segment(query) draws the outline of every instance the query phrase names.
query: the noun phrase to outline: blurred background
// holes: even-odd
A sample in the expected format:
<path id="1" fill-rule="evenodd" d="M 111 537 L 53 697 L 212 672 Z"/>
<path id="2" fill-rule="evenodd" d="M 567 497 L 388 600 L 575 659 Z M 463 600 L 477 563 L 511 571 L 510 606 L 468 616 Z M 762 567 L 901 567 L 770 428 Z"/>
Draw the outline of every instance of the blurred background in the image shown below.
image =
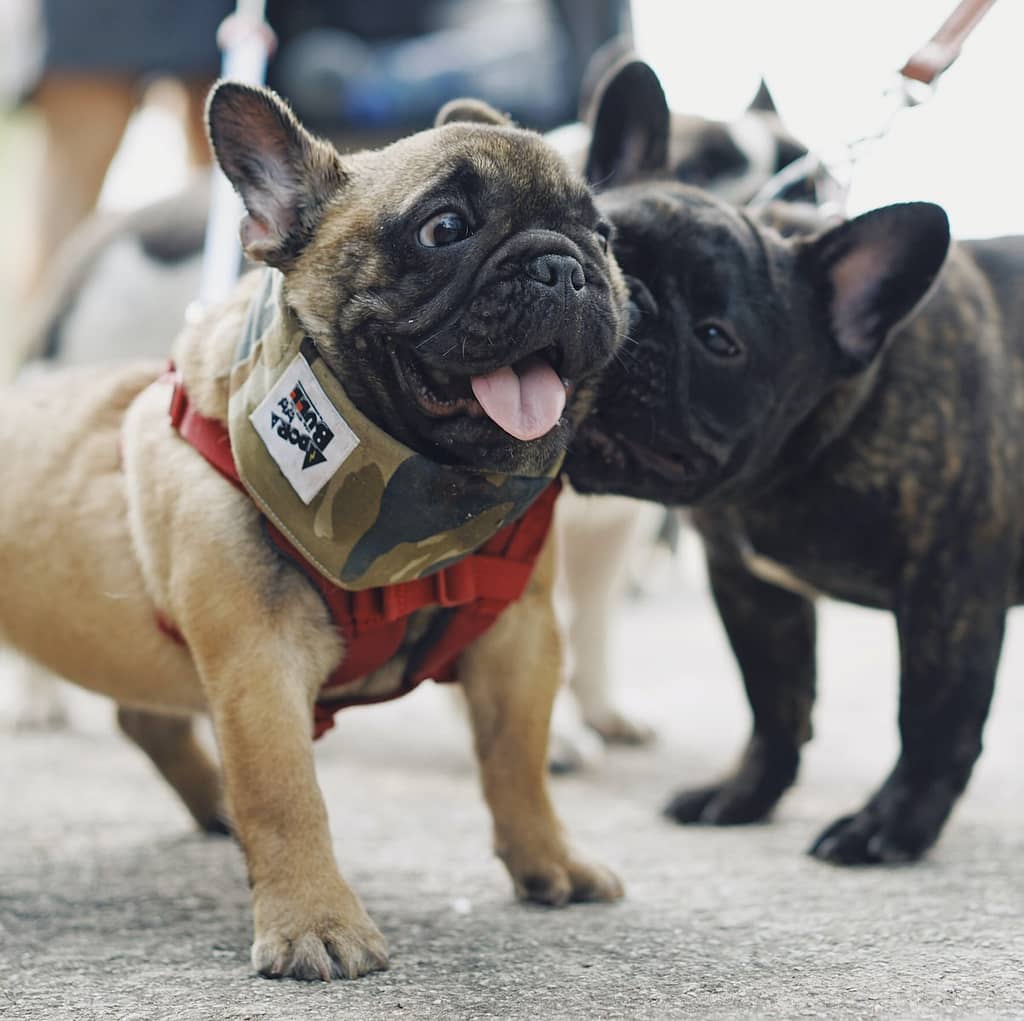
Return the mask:
<path id="1" fill-rule="evenodd" d="M 209 160 L 202 124 L 203 99 L 220 66 L 216 29 L 235 4 L 225 0 L 0 0 L 0 199 L 10 242 L 0 254 L 0 321 L 6 325 L 0 343 L 7 373 L 17 362 L 17 319 L 54 282 L 46 276 L 63 242 L 97 204 L 101 210 L 129 209 L 178 192 Z M 458 95 L 484 97 L 523 124 L 543 131 L 575 118 L 585 69 L 593 53 L 609 40 L 629 36 L 628 4 L 622 0 L 378 0 L 268 0 L 265 14 L 277 37 L 268 68 L 268 83 L 290 100 L 303 123 L 347 149 L 379 144 L 429 125 L 440 105 Z"/>
<path id="2" fill-rule="evenodd" d="M 881 97 L 907 59 L 924 44 L 955 8 L 957 0 L 870 0 L 819 2 L 812 0 L 720 0 L 713 4 L 632 0 L 633 24 L 638 51 L 659 71 L 672 107 L 718 118 L 735 118 L 764 75 L 786 127 L 814 151 L 825 151 L 874 130 L 886 114 Z M 996 2 L 965 43 L 960 59 L 941 77 L 931 100 L 897 118 L 886 138 L 858 165 L 848 203 L 851 214 L 893 201 L 930 200 L 945 205 L 956 235 L 965 238 L 1024 232 L 1024 201 L 1020 201 L 1021 149 L 1016 119 L 1022 95 L 1018 49 L 1024 37 L 1024 5 L 1016 0 Z"/>
<path id="3" fill-rule="evenodd" d="M 380 0 L 270 0 L 266 13 L 279 38 L 268 81 L 291 100 L 302 120 L 348 147 L 372 144 L 427 125 L 438 106 L 452 95 L 481 95 L 529 126 L 543 131 L 575 118 L 586 68 L 595 50 L 628 42 L 659 71 L 674 110 L 727 120 L 737 118 L 765 77 L 786 127 L 810 148 L 825 152 L 880 125 L 883 115 L 882 94 L 898 69 L 952 11 L 954 0 L 874 0 L 824 4 L 810 0 L 719 0 L 714 5 L 683 0 Z M 220 67 L 215 28 L 234 6 L 226 0 L 0 0 L 0 213 L 7 228 L 0 258 L 0 371 L 8 375 L 19 360 L 16 322 L 44 284 L 44 272 L 64 239 L 92 208 L 123 211 L 177 192 L 208 159 L 200 122 L 202 97 Z M 853 212 L 894 200 L 927 198 L 944 204 L 960 237 L 1012 233 L 1024 229 L 1018 150 L 1016 48 L 1024 33 L 1024 5 L 1004 0 L 983 20 L 929 103 L 902 115 L 856 169 L 849 201 Z"/>

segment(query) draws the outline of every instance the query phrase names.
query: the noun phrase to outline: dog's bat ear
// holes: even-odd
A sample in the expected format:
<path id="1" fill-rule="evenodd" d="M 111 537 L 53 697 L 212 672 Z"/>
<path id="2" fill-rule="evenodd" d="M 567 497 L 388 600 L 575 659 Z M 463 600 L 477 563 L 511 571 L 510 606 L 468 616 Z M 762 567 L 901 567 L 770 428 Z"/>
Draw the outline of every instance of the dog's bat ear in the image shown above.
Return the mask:
<path id="1" fill-rule="evenodd" d="M 758 90 L 748 106 L 748 111 L 755 112 L 773 113 L 777 114 L 777 107 L 764 79 L 760 78 Z"/>
<path id="2" fill-rule="evenodd" d="M 799 256 L 813 289 L 821 295 L 824 315 L 840 357 L 840 372 L 850 375 L 867 367 L 879 352 L 892 331 L 911 314 L 928 295 L 946 259 L 950 244 L 950 226 L 944 209 L 931 203 L 915 202 L 882 207 L 852 219 L 803 244 Z"/>
<path id="3" fill-rule="evenodd" d="M 435 119 L 435 128 L 451 123 L 464 122 L 486 124 L 500 126 L 512 126 L 512 121 L 483 101 L 467 98 L 459 98 L 447 102 L 439 111 Z"/>
<path id="4" fill-rule="evenodd" d="M 670 116 L 667 100 L 657 75 L 647 63 L 631 56 L 616 62 L 597 87 L 588 120 L 592 129 L 592 139 L 585 167 L 586 180 L 596 187 L 623 183 L 646 174 L 662 170 L 667 166 Z"/>
<path id="5" fill-rule="evenodd" d="M 283 100 L 267 89 L 225 81 L 214 86 L 207 103 L 207 125 L 212 149 L 220 167 L 242 199 L 246 212 L 241 224 L 243 250 L 251 259 L 284 268 L 301 251 L 318 225 L 326 202 L 344 183 L 345 173 L 335 148 L 305 131 Z"/>

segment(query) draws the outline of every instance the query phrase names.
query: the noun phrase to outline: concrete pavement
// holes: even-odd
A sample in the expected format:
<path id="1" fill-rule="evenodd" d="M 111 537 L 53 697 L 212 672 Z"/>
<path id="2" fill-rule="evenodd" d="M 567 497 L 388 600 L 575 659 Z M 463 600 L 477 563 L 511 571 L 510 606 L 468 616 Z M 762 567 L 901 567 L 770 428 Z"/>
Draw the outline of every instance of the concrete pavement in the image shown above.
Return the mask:
<path id="1" fill-rule="evenodd" d="M 821 695 L 800 779 L 769 824 L 743 829 L 682 829 L 659 819 L 658 809 L 674 787 L 716 775 L 739 751 L 748 722 L 739 683 L 707 597 L 689 588 L 628 607 L 622 618 L 618 664 L 627 705 L 659 726 L 659 742 L 650 749 L 617 749 L 593 772 L 555 780 L 556 800 L 579 843 L 617 867 L 627 885 L 625 902 L 555 911 L 516 905 L 502 867 L 490 856 L 488 825 L 461 719 L 433 685 L 396 704 L 348 711 L 317 750 L 340 865 L 390 942 L 392 970 L 354 982 L 311 985 L 257 979 L 249 967 L 250 918 L 242 857 L 232 842 L 193 836 L 183 810 L 138 752 L 110 731 L 107 705 L 76 694 L 72 734 L 0 734 L 0 1018 L 22 1021 L 110 1019 L 522 1019 L 794 1017 L 853 1018 L 1024 1017 L 1024 616 L 1013 616 L 982 764 L 937 848 L 918 866 L 846 871 L 816 863 L 802 853 L 822 827 L 862 801 L 887 772 L 895 755 L 895 641 L 889 617 L 832 604 L 823 608 Z M 6 674 L 0 674 L 0 707 L 9 694 Z"/>

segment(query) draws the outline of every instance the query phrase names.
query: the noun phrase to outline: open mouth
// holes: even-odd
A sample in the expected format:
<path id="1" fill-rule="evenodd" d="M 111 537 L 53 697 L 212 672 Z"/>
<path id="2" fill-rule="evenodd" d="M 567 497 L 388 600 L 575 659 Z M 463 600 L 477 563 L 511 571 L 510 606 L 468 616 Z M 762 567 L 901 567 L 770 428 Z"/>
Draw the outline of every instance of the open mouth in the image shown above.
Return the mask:
<path id="1" fill-rule="evenodd" d="M 406 394 L 412 398 L 420 411 L 432 418 L 442 419 L 463 416 L 479 419 L 488 419 L 512 437 L 524 441 L 536 440 L 550 432 L 560 421 L 573 385 L 561 377 L 558 371 L 560 352 L 552 344 L 510 365 L 476 375 L 451 373 L 432 368 L 408 355 L 401 355 L 392 348 L 391 355 L 399 382 Z"/>

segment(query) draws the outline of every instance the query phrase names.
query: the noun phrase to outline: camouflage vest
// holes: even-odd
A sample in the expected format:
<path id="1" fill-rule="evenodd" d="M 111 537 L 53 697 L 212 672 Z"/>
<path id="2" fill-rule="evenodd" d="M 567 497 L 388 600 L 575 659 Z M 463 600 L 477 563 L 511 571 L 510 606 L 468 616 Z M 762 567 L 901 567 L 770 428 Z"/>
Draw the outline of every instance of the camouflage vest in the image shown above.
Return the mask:
<path id="1" fill-rule="evenodd" d="M 385 586 L 430 575 L 476 550 L 509 523 L 520 517 L 555 478 L 562 459 L 557 459 L 541 477 L 506 475 L 463 466 L 439 464 L 408 448 L 374 424 L 353 405 L 342 386 L 282 299 L 280 273 L 265 269 L 265 281 L 253 301 L 231 371 L 228 428 L 236 468 L 246 491 L 269 519 L 324 577 L 346 589 L 355 590 Z"/>

